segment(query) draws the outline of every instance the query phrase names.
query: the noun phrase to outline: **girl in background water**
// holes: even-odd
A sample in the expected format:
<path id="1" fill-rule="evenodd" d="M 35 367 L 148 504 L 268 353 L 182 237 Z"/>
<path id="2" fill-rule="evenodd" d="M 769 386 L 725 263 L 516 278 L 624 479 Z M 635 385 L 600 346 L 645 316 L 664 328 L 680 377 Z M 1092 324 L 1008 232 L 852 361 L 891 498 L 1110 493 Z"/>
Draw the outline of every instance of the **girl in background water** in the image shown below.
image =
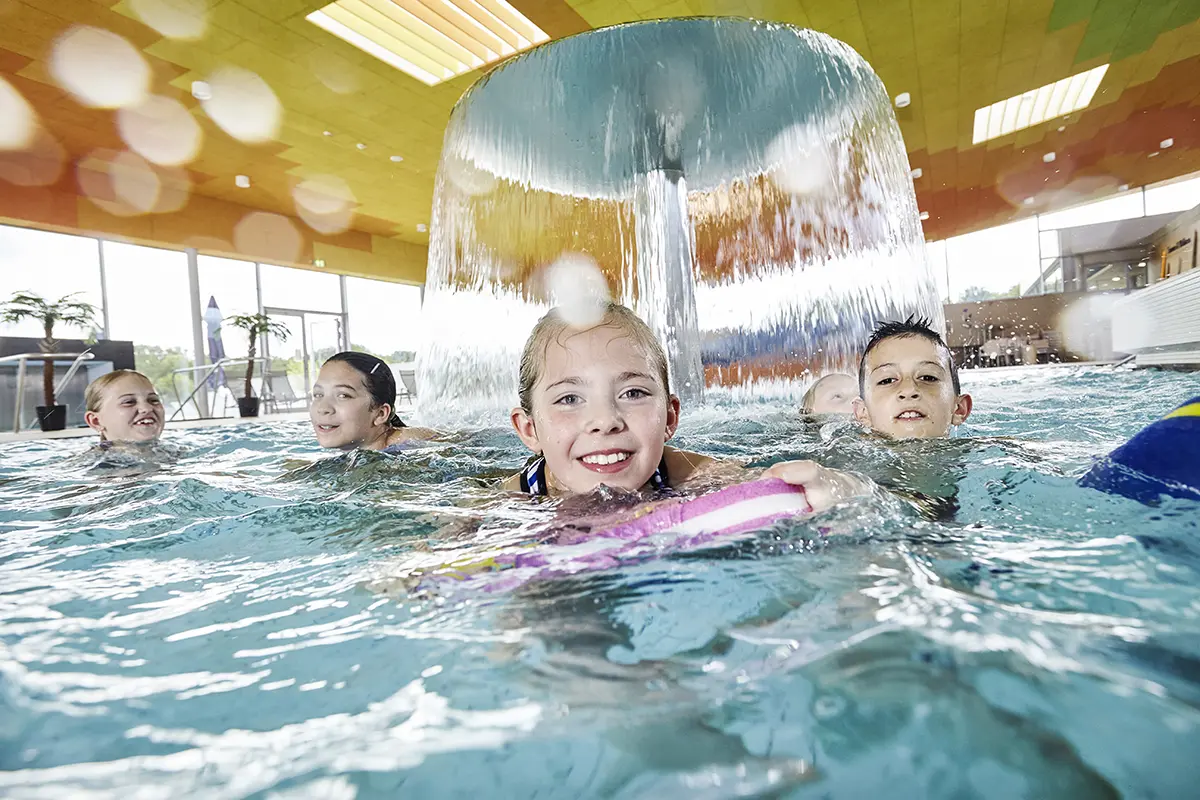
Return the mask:
<path id="1" fill-rule="evenodd" d="M 163 431 L 165 423 L 164 407 L 151 381 L 143 373 L 123 369 L 110 372 L 92 381 L 85 391 L 85 423 L 100 434 L 101 444 L 117 442 L 152 443 L 158 440 Z"/>
<path id="2" fill-rule="evenodd" d="M 317 440 L 322 447 L 346 450 L 364 449 L 395 453 L 420 441 L 439 438 L 439 433 L 431 429 L 408 427 L 395 412 L 396 386 L 393 372 L 382 360 L 366 353 L 347 351 L 335 354 L 323 364 L 313 389 L 310 408 L 310 417 Z"/>

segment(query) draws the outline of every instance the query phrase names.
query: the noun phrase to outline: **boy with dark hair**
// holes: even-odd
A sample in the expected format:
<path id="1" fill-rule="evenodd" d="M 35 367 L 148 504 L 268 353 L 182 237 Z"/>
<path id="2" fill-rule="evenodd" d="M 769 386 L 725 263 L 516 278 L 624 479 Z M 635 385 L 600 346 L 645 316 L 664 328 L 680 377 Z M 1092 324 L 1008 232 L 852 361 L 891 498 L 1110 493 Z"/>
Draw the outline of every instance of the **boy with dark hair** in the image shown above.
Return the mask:
<path id="1" fill-rule="evenodd" d="M 880 323 L 868 341 L 860 361 L 858 377 L 860 397 L 854 400 L 854 416 L 862 424 L 881 434 L 897 439 L 934 438 L 947 436 L 951 426 L 961 424 L 969 416 L 972 406 L 971 395 L 961 393 L 957 368 L 943 338 L 932 329 L 928 320 L 914 315 L 905 320 Z"/>

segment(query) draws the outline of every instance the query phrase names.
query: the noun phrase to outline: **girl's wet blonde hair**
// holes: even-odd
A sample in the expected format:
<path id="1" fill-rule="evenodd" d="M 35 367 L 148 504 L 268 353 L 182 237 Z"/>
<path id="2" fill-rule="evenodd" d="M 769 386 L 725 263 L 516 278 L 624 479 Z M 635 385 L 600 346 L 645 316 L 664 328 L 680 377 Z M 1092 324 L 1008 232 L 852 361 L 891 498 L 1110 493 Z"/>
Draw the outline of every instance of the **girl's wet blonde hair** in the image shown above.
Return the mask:
<path id="1" fill-rule="evenodd" d="M 519 397 L 522 410 L 527 414 L 532 414 L 532 392 L 544 367 L 548 348 L 553 341 L 561 344 L 560 338 L 565 334 L 573 335 L 604 327 L 616 328 L 626 334 L 636 346 L 643 350 L 660 377 L 666 394 L 670 396 L 669 379 L 669 370 L 664 350 L 652 331 L 633 311 L 618 303 L 606 302 L 602 320 L 594 325 L 584 328 L 574 326 L 564 318 L 559 308 L 552 309 L 538 321 L 524 346 L 519 369 Z"/>
<path id="2" fill-rule="evenodd" d="M 98 412 L 102 403 L 105 390 L 119 379 L 128 376 L 136 376 L 153 385 L 149 378 L 143 374 L 134 370 L 118 369 L 98 377 L 89 384 L 85 391 L 85 411 Z"/>

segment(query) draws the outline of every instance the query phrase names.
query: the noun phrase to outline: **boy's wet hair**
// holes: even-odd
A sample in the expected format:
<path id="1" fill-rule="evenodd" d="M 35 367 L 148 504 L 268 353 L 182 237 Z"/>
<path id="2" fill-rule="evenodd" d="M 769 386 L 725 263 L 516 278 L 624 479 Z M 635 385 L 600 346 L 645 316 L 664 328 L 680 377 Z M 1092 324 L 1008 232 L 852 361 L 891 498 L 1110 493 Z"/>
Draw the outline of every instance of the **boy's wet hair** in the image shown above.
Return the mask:
<path id="1" fill-rule="evenodd" d="M 384 361 L 372 355 L 356 351 L 342 351 L 331 356 L 325 363 L 337 361 L 348 365 L 358 372 L 364 385 L 371 397 L 371 409 L 386 404 L 393 410 L 387 424 L 394 428 L 405 428 L 405 424 L 395 412 L 397 390 L 393 373 Z"/>
<path id="2" fill-rule="evenodd" d="M 123 369 L 117 369 L 95 378 L 85 389 L 85 411 L 98 412 L 103 402 L 105 390 L 114 383 L 122 378 L 129 376 L 135 376 L 141 378 L 153 387 L 153 382 L 145 375 L 135 370 Z"/>
<path id="3" fill-rule="evenodd" d="M 644 351 L 661 378 L 665 394 L 670 395 L 668 366 L 665 352 L 652 331 L 634 312 L 622 305 L 609 301 L 605 305 L 601 322 L 586 328 L 578 328 L 563 318 L 560 308 L 553 308 L 538 321 L 525 344 L 520 361 L 518 389 L 521 409 L 527 414 L 532 414 L 532 391 L 543 369 L 549 344 L 559 340 L 564 333 L 577 334 L 603 327 L 611 327 L 619 329 Z"/>
<path id="4" fill-rule="evenodd" d="M 905 321 L 887 321 L 879 322 L 864 348 L 860 361 L 858 376 L 860 394 L 865 398 L 866 366 L 869 353 L 883 342 L 893 338 L 922 337 L 936 345 L 945 352 L 955 395 L 961 394 L 958 370 L 951 353 L 941 335 L 934 330 L 929 319 L 911 314 Z"/>

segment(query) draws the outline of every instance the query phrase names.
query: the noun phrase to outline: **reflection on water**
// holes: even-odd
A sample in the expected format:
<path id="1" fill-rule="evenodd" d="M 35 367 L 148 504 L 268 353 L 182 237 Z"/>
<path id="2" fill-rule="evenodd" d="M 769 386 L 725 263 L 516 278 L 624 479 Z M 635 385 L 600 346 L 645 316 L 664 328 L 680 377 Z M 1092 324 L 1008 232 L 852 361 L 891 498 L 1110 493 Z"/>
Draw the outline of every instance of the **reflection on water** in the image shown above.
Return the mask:
<path id="1" fill-rule="evenodd" d="M 414 567 L 472 561 L 536 542 L 562 509 L 498 494 L 478 474 L 514 472 L 526 455 L 513 434 L 492 427 L 397 457 L 376 453 L 326 454 L 299 423 L 167 435 L 178 452 L 145 475 L 108 477 L 86 467 L 83 442 L 6 443 L 0 450 L 0 795 L 125 797 L 135 785 L 149 796 L 391 797 L 396 796 L 731 797 L 774 793 L 839 797 L 1190 796 L 1200 693 L 1200 514 L 1184 500 L 1152 508 L 1073 485 L 1090 461 L 1191 391 L 1188 375 L 1059 367 L 963 375 L 977 407 L 963 438 L 893 447 L 836 423 L 813 426 L 782 405 L 730 405 L 717 396 L 685 418 L 680 445 L 760 463 L 814 455 L 956 503 L 956 512 L 938 517 L 908 496 L 888 496 L 696 552 L 641 553 L 616 567 L 494 592 L 485 575 L 413 594 L 402 580 Z"/>
<path id="2" fill-rule="evenodd" d="M 784 25 L 736 19 L 677 19 L 588 32 L 523 53 L 479 81 L 458 104 L 448 124 L 435 191 L 425 303 L 427 334 L 420 356 L 422 399 L 445 420 L 510 406 L 515 395 L 515 363 L 532 325 L 553 301 L 543 271 L 566 253 L 584 253 L 597 263 L 614 299 L 637 310 L 667 346 L 674 386 L 687 402 L 701 399 L 701 382 L 749 398 L 797 398 L 813 372 L 845 368 L 877 320 L 919 313 L 942 325 L 942 312 L 928 267 L 905 150 L 882 82 L 851 48 L 824 35 Z"/>

